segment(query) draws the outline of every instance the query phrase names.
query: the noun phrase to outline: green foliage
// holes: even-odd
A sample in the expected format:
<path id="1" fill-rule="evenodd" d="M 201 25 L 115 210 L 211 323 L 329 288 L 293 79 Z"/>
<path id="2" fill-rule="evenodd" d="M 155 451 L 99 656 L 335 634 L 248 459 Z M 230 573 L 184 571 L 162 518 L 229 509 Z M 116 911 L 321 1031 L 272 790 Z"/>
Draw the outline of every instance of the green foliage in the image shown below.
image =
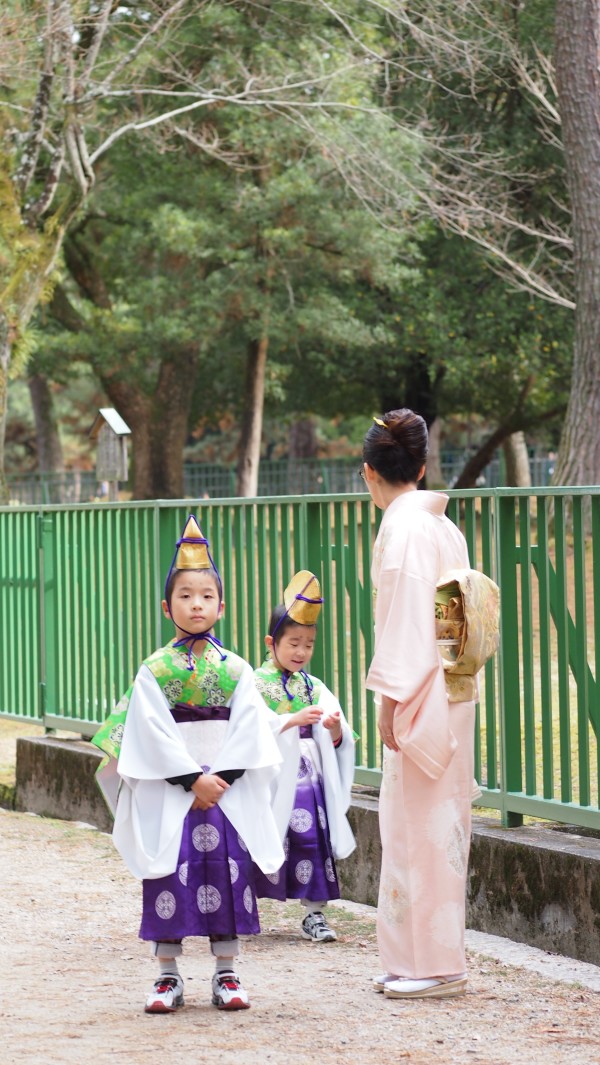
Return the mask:
<path id="1" fill-rule="evenodd" d="M 116 142 L 97 164 L 96 185 L 87 196 L 86 212 L 70 225 L 61 284 L 74 312 L 67 324 L 53 300 L 20 343 L 21 366 L 36 348 L 36 361 L 59 382 L 69 381 L 73 365 L 88 364 L 103 383 L 116 382 L 146 400 L 156 396 L 165 366 L 171 366 L 191 397 L 190 425 L 212 426 L 244 405 L 244 371 L 249 343 L 268 335 L 267 414 L 275 420 L 311 412 L 351 426 L 353 416 L 403 402 L 427 403 L 429 415 L 460 413 L 498 422 L 520 404 L 533 424 L 560 404 L 567 388 L 571 331 L 569 313 L 508 289 L 470 244 L 444 236 L 416 210 L 421 193 L 433 194 L 438 177 L 459 182 L 461 150 L 485 145 L 487 158 L 503 165 L 482 170 L 482 187 L 518 204 L 520 221 L 534 229 L 543 213 L 558 226 L 563 182 L 560 150 L 542 136 L 538 110 L 515 76 L 515 46 L 530 58 L 550 40 L 549 7 L 541 1 L 449 5 L 446 0 L 424 0 L 411 30 L 366 0 L 339 0 L 335 5 L 214 3 L 192 5 L 148 57 L 123 65 L 119 93 L 138 84 L 138 96 L 90 97 L 85 110 L 89 150 L 96 148 L 112 128 L 156 115 L 171 90 L 212 94 L 212 102 L 165 125 Z M 14 286 L 17 263 L 36 256 L 69 210 L 73 172 L 65 168 L 50 222 L 28 231 L 9 176 L 19 155 L 13 144 L 0 159 L 0 220 L 8 237 L 0 246 L 0 276 Z M 144 6 L 115 7 L 106 39 L 102 75 L 109 74 L 146 24 Z M 49 126 L 28 196 L 41 193 L 49 161 L 48 144 L 60 137 L 64 115 L 58 80 L 52 91 Z M 5 86 L 24 134 L 34 83 L 16 69 Z M 512 254 L 533 257 L 537 240 L 521 226 L 507 240 Z M 563 270 L 567 254 L 560 249 L 538 255 L 547 269 Z M 484 237 L 503 239 L 497 216 L 479 223 Z M 21 46 L 32 58 L 38 45 L 31 34 Z M 10 0 L 12 17 L 26 10 Z M 40 284 L 40 301 L 53 295 Z"/>

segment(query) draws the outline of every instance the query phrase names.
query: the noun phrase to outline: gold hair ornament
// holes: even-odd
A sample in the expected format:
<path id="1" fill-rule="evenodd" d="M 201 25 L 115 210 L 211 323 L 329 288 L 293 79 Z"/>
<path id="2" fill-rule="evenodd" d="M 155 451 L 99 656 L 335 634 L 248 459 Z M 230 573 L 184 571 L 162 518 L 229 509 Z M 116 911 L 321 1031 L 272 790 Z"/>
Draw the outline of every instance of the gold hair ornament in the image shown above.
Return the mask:
<path id="1" fill-rule="evenodd" d="M 373 421 L 378 425 L 383 428 L 388 429 L 388 425 L 382 420 L 376 417 L 373 417 Z"/>

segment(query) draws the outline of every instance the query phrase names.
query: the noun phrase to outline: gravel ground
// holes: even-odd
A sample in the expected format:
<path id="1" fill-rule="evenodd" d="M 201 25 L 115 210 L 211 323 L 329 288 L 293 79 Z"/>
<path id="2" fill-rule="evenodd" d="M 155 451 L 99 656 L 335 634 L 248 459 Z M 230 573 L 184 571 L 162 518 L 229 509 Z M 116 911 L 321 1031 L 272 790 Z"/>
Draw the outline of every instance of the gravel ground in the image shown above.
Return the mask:
<path id="1" fill-rule="evenodd" d="M 336 944 L 314 945 L 299 938 L 299 904 L 261 903 L 262 936 L 246 939 L 240 969 L 251 996 L 251 1010 L 225 1014 L 210 1006 L 211 959 L 205 941 L 190 941 L 180 967 L 186 982 L 186 1007 L 171 1016 L 147 1016 L 141 1008 L 156 972 L 146 945 L 137 939 L 141 889 L 126 871 L 107 836 L 86 826 L 0 810 L 0 866 L 2 873 L 4 984 L 0 1008 L 3 1065 L 105 1065 L 142 1065 L 159 1060 L 194 1063 L 209 1057 L 223 1065 L 382 1065 L 397 1061 L 421 1065 L 587 1065 L 600 1062 L 600 970 L 492 937 L 469 932 L 469 989 L 460 999 L 401 1003 L 372 992 L 369 977 L 378 970 L 373 909 L 348 903 L 334 904 L 329 915 L 340 936 Z"/>

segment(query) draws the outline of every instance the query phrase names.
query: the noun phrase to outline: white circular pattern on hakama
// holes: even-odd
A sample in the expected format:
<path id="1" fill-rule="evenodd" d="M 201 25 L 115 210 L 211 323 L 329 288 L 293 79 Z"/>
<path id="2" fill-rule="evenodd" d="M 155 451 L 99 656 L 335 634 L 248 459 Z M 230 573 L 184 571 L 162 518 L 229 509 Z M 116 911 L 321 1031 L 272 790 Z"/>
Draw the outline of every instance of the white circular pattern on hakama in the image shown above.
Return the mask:
<path id="1" fill-rule="evenodd" d="M 275 871 L 277 872 L 269 873 L 265 874 L 267 879 L 273 884 L 275 885 L 279 884 L 280 880 L 280 871 Z"/>
<path id="2" fill-rule="evenodd" d="M 213 851 L 218 847 L 220 840 L 220 835 L 218 831 L 214 826 L 207 824 L 200 824 L 195 827 L 192 833 L 192 841 L 195 849 L 201 852 Z"/>
<path id="3" fill-rule="evenodd" d="M 168 920 L 174 915 L 176 908 L 176 902 L 174 894 L 171 891 L 165 890 L 158 895 L 155 902 L 155 910 L 158 916 L 162 919 Z"/>
<path id="4" fill-rule="evenodd" d="M 248 852 L 248 848 L 244 841 L 238 833 L 237 837 L 239 845 L 244 852 Z"/>
<path id="5" fill-rule="evenodd" d="M 334 883 L 336 879 L 336 875 L 333 867 L 333 863 L 331 858 L 327 858 L 324 867 L 327 880 Z"/>
<path id="6" fill-rule="evenodd" d="M 245 889 L 243 895 L 243 901 L 245 909 L 248 913 L 252 913 L 254 903 L 254 899 L 252 890 L 249 884 Z"/>
<path id="7" fill-rule="evenodd" d="M 219 908 L 221 904 L 221 895 L 217 888 L 212 885 L 202 885 L 198 888 L 197 895 L 197 902 L 198 908 L 201 913 L 215 913 Z"/>
<path id="8" fill-rule="evenodd" d="M 185 886 L 187 885 L 188 877 L 188 862 L 186 861 L 179 866 L 178 875 L 180 882 Z"/>
<path id="9" fill-rule="evenodd" d="M 324 831 L 327 827 L 327 820 L 326 815 L 324 810 L 321 806 L 317 806 L 317 810 L 318 818 L 320 826 Z"/>
<path id="10" fill-rule="evenodd" d="M 233 858 L 229 857 L 228 862 L 229 862 L 230 878 L 232 885 L 238 880 L 239 876 L 239 867 L 237 863 Z"/>
<path id="11" fill-rule="evenodd" d="M 310 860 L 306 859 L 297 863 L 295 870 L 296 879 L 302 884 L 307 884 L 311 879 L 313 872 L 313 864 Z"/>
<path id="12" fill-rule="evenodd" d="M 299 808 L 297 808 L 292 811 L 289 824 L 291 829 L 299 833 L 305 833 L 309 831 L 313 824 L 313 818 L 309 811 Z"/>
<path id="13" fill-rule="evenodd" d="M 297 775 L 297 779 L 301 780 L 307 777 L 311 774 L 312 766 L 311 762 L 305 755 L 300 758 Z"/>
<path id="14" fill-rule="evenodd" d="M 433 939 L 442 946 L 449 949 L 459 949 L 463 941 L 464 923 L 464 908 L 457 903 L 448 901 L 434 911 L 430 921 L 430 931 Z"/>

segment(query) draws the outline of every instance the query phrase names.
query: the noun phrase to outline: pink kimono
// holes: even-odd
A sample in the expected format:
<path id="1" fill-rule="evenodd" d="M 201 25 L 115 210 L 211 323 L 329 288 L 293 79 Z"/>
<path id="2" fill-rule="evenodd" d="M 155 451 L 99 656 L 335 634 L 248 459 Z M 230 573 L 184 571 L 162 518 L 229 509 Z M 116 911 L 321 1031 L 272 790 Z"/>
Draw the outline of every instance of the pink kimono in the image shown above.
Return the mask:
<path id="1" fill-rule="evenodd" d="M 367 688 L 397 700 L 394 733 L 400 753 L 385 749 L 379 812 L 382 847 L 382 860 L 377 923 L 379 951 L 383 969 L 396 976 L 415 979 L 455 975 L 465 971 L 464 939 L 466 874 L 470 840 L 474 750 L 474 701 L 448 703 L 441 656 L 436 642 L 434 600 L 437 581 L 448 571 L 469 566 L 467 546 L 458 528 L 444 515 L 448 496 L 438 493 L 410 490 L 397 497 L 385 511 L 374 549 L 372 577 L 376 592 L 375 621 L 375 651 L 367 679 Z"/>

